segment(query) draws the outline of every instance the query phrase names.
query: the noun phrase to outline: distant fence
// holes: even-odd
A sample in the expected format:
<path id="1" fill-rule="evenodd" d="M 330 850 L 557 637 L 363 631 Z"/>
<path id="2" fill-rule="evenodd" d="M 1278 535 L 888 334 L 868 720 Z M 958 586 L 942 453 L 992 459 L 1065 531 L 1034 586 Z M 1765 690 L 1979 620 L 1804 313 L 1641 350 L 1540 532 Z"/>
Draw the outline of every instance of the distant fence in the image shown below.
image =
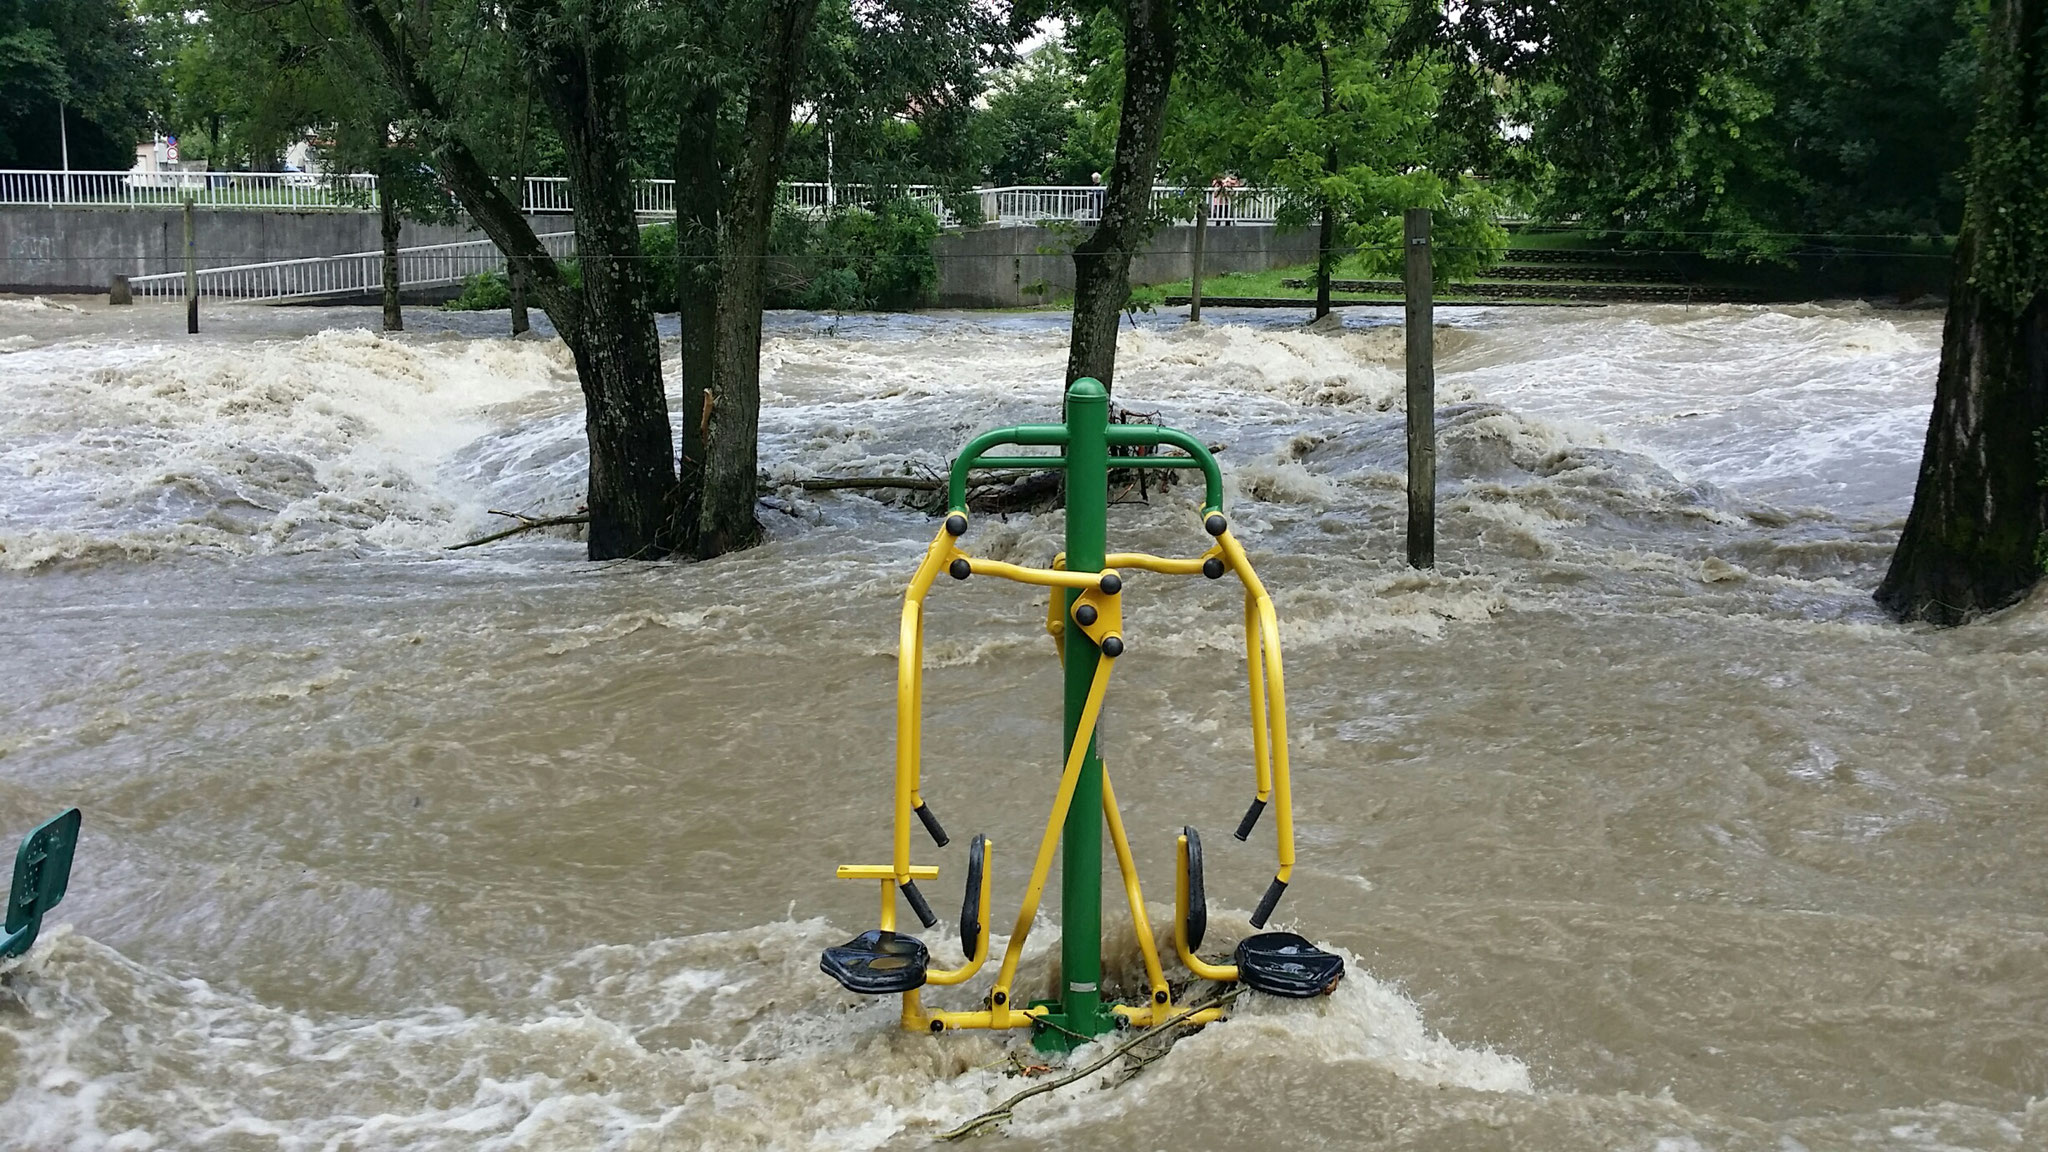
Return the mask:
<path id="1" fill-rule="evenodd" d="M 248 301 L 276 301 L 380 292 L 383 282 L 381 249 L 328 256 L 266 262 L 197 270 L 194 276 L 199 297 Z M 493 241 L 486 239 L 398 249 L 399 281 L 406 288 L 457 284 L 475 274 L 504 269 L 505 260 Z M 131 292 L 138 297 L 183 298 L 185 275 L 183 271 L 130 277 Z M 575 255 L 574 232 L 552 232 L 537 237 L 550 254 L 560 259 Z"/>
<path id="2" fill-rule="evenodd" d="M 370 174 L 341 174 L 156 171 L 50 171 L 0 170 L 0 205 L 173 207 L 189 199 L 199 206 L 213 209 L 362 211 L 377 207 L 377 178 Z M 1058 221 L 1091 222 L 1100 217 L 1105 189 L 1100 186 L 1013 186 L 964 190 L 957 196 L 976 199 L 983 222 L 1012 226 Z M 1283 199 L 1271 189 L 1154 187 L 1153 210 L 1167 220 L 1192 220 L 1197 202 L 1206 198 L 1212 220 L 1218 223 L 1273 224 Z M 914 185 L 879 188 L 867 185 L 790 182 L 781 186 L 784 199 L 803 210 L 822 213 L 843 205 L 869 204 L 885 196 L 903 196 L 922 203 L 948 227 L 961 223 L 945 191 L 933 185 Z M 572 209 L 568 180 L 563 177 L 527 177 L 519 181 L 521 207 L 527 213 L 564 213 Z M 635 209 L 642 217 L 669 217 L 675 213 L 674 181 L 651 179 L 636 182 Z"/>

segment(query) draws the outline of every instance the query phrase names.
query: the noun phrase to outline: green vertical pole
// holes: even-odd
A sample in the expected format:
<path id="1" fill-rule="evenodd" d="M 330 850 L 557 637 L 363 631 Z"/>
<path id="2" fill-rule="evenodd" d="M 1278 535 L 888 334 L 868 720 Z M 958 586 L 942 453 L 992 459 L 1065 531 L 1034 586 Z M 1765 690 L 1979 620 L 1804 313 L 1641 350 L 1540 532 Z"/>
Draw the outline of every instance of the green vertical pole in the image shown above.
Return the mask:
<path id="1" fill-rule="evenodd" d="M 1062 985 L 1056 1022 L 1070 1032 L 1092 1037 L 1114 1029 L 1114 1015 L 1103 1011 L 1100 989 L 1101 965 L 1102 768 L 1098 740 L 1092 738 L 1064 824 L 1061 888 L 1062 910 Z M 1106 556 L 1108 392 L 1096 379 L 1084 377 L 1071 384 L 1066 397 L 1066 566 L 1075 572 L 1102 569 Z M 1067 627 L 1064 646 L 1065 706 L 1063 751 L 1069 756 L 1100 657 L 1099 648 L 1076 627 Z M 1072 1037 L 1048 1029 L 1040 1037 L 1049 1047 L 1071 1047 Z M 1070 590 L 1064 593 L 1069 611 L 1078 593 Z"/>

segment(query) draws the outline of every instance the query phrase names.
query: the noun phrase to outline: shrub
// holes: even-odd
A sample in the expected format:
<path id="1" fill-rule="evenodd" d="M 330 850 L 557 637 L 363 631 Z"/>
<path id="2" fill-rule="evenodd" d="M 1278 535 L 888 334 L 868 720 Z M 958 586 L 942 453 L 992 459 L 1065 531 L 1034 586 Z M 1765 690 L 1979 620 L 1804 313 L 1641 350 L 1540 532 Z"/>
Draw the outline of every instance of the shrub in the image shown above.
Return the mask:
<path id="1" fill-rule="evenodd" d="M 781 258 L 769 279 L 768 306 L 829 310 L 917 308 L 927 303 L 938 279 L 931 245 L 939 230 L 937 218 L 921 203 L 897 198 L 872 210 L 854 207 L 837 209 L 821 218 L 788 207 L 778 212 L 771 235 L 771 255 Z"/>
<path id="2" fill-rule="evenodd" d="M 510 287 L 506 276 L 500 272 L 485 272 L 466 277 L 460 296 L 443 306 L 449 310 L 472 311 L 503 309 L 510 307 Z"/>

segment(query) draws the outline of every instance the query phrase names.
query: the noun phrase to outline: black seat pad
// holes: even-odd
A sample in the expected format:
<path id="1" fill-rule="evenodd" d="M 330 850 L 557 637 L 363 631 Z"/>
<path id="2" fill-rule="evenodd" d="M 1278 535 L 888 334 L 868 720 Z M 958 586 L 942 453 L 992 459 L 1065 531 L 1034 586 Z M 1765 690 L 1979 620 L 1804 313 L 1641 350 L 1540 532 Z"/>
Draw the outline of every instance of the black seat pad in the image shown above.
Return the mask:
<path id="1" fill-rule="evenodd" d="M 917 989 L 925 984 L 929 956 L 927 947 L 917 938 L 880 930 L 869 930 L 843 945 L 825 949 L 821 961 L 821 970 L 852 992 L 869 995 L 895 994 Z"/>
<path id="2" fill-rule="evenodd" d="M 1299 935 L 1285 932 L 1268 932 L 1246 938 L 1237 947 L 1235 957 L 1240 981 L 1257 991 L 1282 997 L 1303 998 L 1329 993 L 1343 976 L 1344 965 L 1341 957 L 1321 950 Z"/>

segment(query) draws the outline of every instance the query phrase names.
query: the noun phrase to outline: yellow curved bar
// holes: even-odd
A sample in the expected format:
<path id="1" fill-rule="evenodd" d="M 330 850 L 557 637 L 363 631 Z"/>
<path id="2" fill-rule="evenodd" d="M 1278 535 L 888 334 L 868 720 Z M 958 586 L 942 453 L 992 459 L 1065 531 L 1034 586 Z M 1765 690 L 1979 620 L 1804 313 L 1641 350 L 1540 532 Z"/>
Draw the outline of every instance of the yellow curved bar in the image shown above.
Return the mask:
<path id="1" fill-rule="evenodd" d="M 979 905 L 982 910 L 978 934 L 973 953 L 960 968 L 948 970 L 927 970 L 926 984 L 948 986 L 963 983 L 978 973 L 987 960 L 990 931 L 989 920 L 992 874 L 993 840 L 985 840 L 985 845 L 979 895 Z"/>
<path id="2" fill-rule="evenodd" d="M 1134 859 L 1114 797 L 1106 763 L 1102 778 L 1104 812 L 1132 916 L 1134 930 L 1143 958 L 1150 990 L 1153 994 L 1152 1013 L 1171 1010 L 1171 999 L 1144 904 Z"/>
<path id="3" fill-rule="evenodd" d="M 917 800 L 921 759 L 922 603 L 938 573 L 960 554 L 951 535 L 942 526 L 933 540 L 907 590 L 899 624 L 899 652 L 894 813 L 892 860 L 898 884 L 910 880 L 910 823 Z M 883 918 L 883 929 L 893 929 L 893 898 Z"/>
<path id="4" fill-rule="evenodd" d="M 996 576 L 1023 583 L 1052 587 L 1084 590 L 1096 587 L 1100 579 L 1100 573 L 1069 572 L 1057 569 L 1040 569 L 998 561 L 968 557 L 972 574 Z"/>
<path id="5" fill-rule="evenodd" d="M 1034 1006 L 1013 1011 L 990 1010 L 963 1012 L 941 1011 L 925 1013 L 920 1009 L 914 1017 L 907 1009 L 902 1023 L 906 1029 L 918 1031 L 944 1031 L 956 1029 L 999 1029 L 1033 1027 L 1038 1018 L 1050 1012 L 1050 1006 Z M 906 993 L 906 1001 L 916 994 Z"/>
<path id="6" fill-rule="evenodd" d="M 1059 842 L 1063 826 L 1100 714 L 1111 670 L 1117 661 L 1106 659 L 1098 662 L 1059 784 L 1054 803 L 1029 880 L 1022 905 L 992 992 L 992 1011 L 997 1014 L 1014 1011 L 1009 1003 L 1009 992 L 1028 932 L 1035 917 Z M 993 1003 L 999 994 L 1003 1003 Z"/>
<path id="7" fill-rule="evenodd" d="M 1220 555 L 1220 549 L 1212 548 L 1200 556 L 1190 559 L 1160 557 L 1145 553 L 1112 553 L 1105 558 L 1105 568 L 1129 568 L 1166 574 L 1193 575 L 1201 573 L 1203 563 L 1209 558 Z"/>
<path id="8" fill-rule="evenodd" d="M 1269 595 L 1253 570 L 1240 544 L 1227 530 L 1216 539 L 1227 562 L 1245 584 L 1250 602 L 1248 615 L 1256 616 L 1265 677 L 1265 692 L 1269 708 L 1271 776 L 1278 848 L 1278 867 L 1275 878 L 1284 883 L 1290 879 L 1295 859 L 1285 708 L 1285 693 L 1276 613 Z"/>
<path id="9" fill-rule="evenodd" d="M 1244 602 L 1244 616 L 1256 783 L 1256 798 L 1261 801 L 1269 801 L 1272 787 L 1271 750 L 1262 635 L 1254 596 L 1247 592 Z"/>
<path id="10" fill-rule="evenodd" d="M 1189 884 L 1187 838 L 1183 833 L 1177 837 L 1177 858 L 1174 936 L 1176 950 L 1183 964 L 1195 975 L 1202 978 L 1222 982 L 1235 982 L 1239 976 L 1236 965 L 1213 965 L 1204 962 L 1194 955 L 1188 944 L 1186 933 L 1186 918 Z"/>
<path id="11" fill-rule="evenodd" d="M 1261 597 L 1258 604 L 1265 654 L 1271 722 L 1272 773 L 1279 866 L 1275 877 L 1283 883 L 1289 881 L 1295 860 L 1284 686 L 1279 647 L 1277 617 L 1270 598 Z"/>

